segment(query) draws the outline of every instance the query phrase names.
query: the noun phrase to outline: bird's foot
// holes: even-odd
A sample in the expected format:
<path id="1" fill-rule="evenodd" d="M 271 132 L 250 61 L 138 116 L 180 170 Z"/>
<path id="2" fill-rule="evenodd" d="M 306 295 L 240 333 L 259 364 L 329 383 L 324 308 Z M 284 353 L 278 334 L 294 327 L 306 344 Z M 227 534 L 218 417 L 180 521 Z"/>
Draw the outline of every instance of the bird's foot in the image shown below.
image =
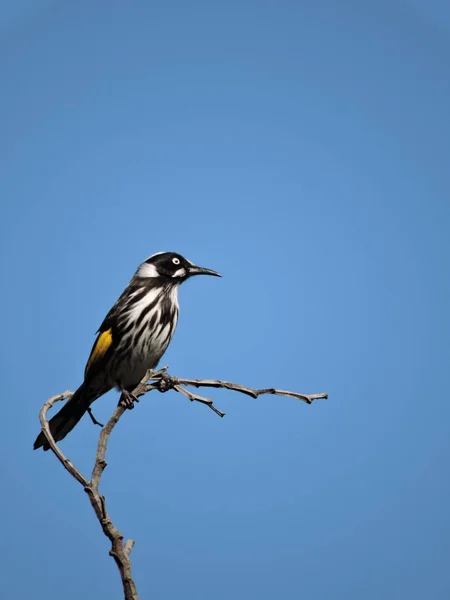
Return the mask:
<path id="1" fill-rule="evenodd" d="M 134 408 L 134 402 L 139 402 L 139 399 L 132 393 L 127 390 L 123 389 L 122 394 L 119 401 L 119 404 L 130 410 Z"/>

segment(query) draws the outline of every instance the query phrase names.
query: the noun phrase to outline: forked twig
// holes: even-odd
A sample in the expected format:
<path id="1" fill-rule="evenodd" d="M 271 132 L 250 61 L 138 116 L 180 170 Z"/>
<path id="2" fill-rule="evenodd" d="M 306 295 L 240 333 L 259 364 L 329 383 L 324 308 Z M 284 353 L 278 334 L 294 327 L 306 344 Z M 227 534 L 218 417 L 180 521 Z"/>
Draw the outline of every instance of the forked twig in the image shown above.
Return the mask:
<path id="1" fill-rule="evenodd" d="M 150 374 L 149 381 L 145 387 L 146 392 L 155 389 L 161 392 L 165 392 L 172 389 L 182 394 L 192 401 L 197 401 L 207 405 L 222 418 L 226 414 L 217 409 L 214 405 L 211 399 L 192 393 L 181 386 L 192 386 L 198 388 L 202 387 L 226 389 L 242 393 L 256 399 L 262 395 L 269 394 L 290 397 L 298 399 L 310 404 L 317 399 L 328 399 L 328 393 L 308 394 L 303 394 L 295 392 L 273 388 L 254 389 L 243 385 L 220 380 L 204 379 L 192 379 L 180 378 L 168 375 L 166 366 L 158 371 Z"/>
<path id="2" fill-rule="evenodd" d="M 101 477 L 107 465 L 106 458 L 107 445 L 112 431 L 126 410 L 126 404 L 121 400 L 104 427 L 95 418 L 89 408 L 88 412 L 93 423 L 102 426 L 97 447 L 95 461 L 90 481 L 84 476 L 63 453 L 52 436 L 47 418 L 47 411 L 57 402 L 72 397 L 72 392 L 66 391 L 47 400 L 42 407 L 39 416 L 44 434 L 52 451 L 68 472 L 80 483 L 87 494 L 104 533 L 111 542 L 110 554 L 114 559 L 118 567 L 122 581 L 125 600 L 139 600 L 136 588 L 131 571 L 130 554 L 134 545 L 134 540 L 129 540 L 123 543 L 123 535 L 113 524 L 107 511 L 105 498 L 99 491 Z M 139 385 L 133 390 L 133 395 L 138 398 L 153 390 L 166 392 L 172 389 L 186 397 L 191 401 L 196 401 L 206 405 L 222 418 L 225 414 L 214 406 L 213 400 L 187 390 L 183 386 L 215 388 L 220 388 L 238 392 L 250 396 L 255 399 L 262 395 L 268 394 L 292 397 L 310 404 L 315 400 L 328 398 L 328 393 L 310 394 L 304 394 L 273 388 L 255 389 L 226 381 L 206 379 L 186 379 L 170 376 L 167 372 L 167 366 L 155 372 L 149 371 Z"/>

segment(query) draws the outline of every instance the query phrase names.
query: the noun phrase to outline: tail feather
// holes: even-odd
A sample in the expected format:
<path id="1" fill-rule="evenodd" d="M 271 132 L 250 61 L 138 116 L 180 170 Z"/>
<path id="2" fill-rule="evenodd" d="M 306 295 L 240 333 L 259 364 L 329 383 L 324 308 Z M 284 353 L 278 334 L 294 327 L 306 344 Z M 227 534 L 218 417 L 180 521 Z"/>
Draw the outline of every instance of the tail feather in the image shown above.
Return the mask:
<path id="1" fill-rule="evenodd" d="M 50 430 L 54 439 L 56 442 L 62 440 L 75 426 L 79 422 L 91 403 L 89 397 L 86 397 L 84 384 L 82 384 L 68 401 L 64 405 L 60 411 L 49 421 Z M 42 447 L 46 452 L 50 447 L 46 437 L 42 431 L 34 443 L 34 450 Z"/>

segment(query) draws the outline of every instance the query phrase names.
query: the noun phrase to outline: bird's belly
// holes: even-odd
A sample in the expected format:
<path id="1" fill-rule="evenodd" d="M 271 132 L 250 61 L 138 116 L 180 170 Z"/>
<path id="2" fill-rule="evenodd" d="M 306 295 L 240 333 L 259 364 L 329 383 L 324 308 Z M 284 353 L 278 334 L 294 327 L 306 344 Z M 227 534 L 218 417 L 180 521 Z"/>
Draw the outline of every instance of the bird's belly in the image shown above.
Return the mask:
<path id="1" fill-rule="evenodd" d="M 116 386 L 124 388 L 128 388 L 136 386 L 143 378 L 148 370 L 156 367 L 167 348 L 173 333 L 172 323 L 167 323 L 167 329 L 164 328 L 159 335 L 144 336 L 129 348 L 130 352 L 128 356 L 125 356 L 119 365 L 116 374 Z"/>
<path id="2" fill-rule="evenodd" d="M 116 385 L 120 388 L 128 388 L 136 386 L 143 378 L 148 370 L 155 368 L 159 361 L 159 358 L 155 359 L 149 355 L 146 360 L 137 360 L 128 362 L 128 361 L 121 364 L 117 372 L 116 379 Z"/>

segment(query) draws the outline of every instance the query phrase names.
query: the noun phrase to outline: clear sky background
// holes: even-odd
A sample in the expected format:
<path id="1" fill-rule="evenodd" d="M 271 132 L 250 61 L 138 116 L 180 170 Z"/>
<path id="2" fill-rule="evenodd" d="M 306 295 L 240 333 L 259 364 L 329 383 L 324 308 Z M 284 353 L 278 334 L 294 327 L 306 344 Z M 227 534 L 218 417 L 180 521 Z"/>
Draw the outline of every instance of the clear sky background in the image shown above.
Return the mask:
<path id="1" fill-rule="evenodd" d="M 123 418 L 113 435 L 102 485 L 114 523 L 137 542 L 131 558 L 141 598 L 204 600 L 343 599 L 450 598 L 449 366 L 450 82 L 450 9 L 444 0 L 292 1 L 43 2 L 18 0 L 3 8 L 0 36 L 2 346 L 1 525 L 2 599 L 121 599 L 121 583 L 86 495 L 50 453 L 32 452 L 40 407 L 48 396 L 79 386 L 97 327 L 142 260 L 157 251 L 172 250 L 224 274 L 223 279 L 196 278 L 181 287 L 179 328 L 164 360 L 178 376 L 227 379 L 257 387 L 274 386 L 306 392 L 329 392 L 331 398 L 309 406 L 289 398 L 265 397 L 257 401 L 225 391 L 211 393 L 225 418 L 174 393 L 150 395 Z M 61 445 L 82 472 L 89 474 L 99 431 L 86 418 Z M 97 419 L 107 419 L 119 398 L 115 391 L 95 404 Z"/>

